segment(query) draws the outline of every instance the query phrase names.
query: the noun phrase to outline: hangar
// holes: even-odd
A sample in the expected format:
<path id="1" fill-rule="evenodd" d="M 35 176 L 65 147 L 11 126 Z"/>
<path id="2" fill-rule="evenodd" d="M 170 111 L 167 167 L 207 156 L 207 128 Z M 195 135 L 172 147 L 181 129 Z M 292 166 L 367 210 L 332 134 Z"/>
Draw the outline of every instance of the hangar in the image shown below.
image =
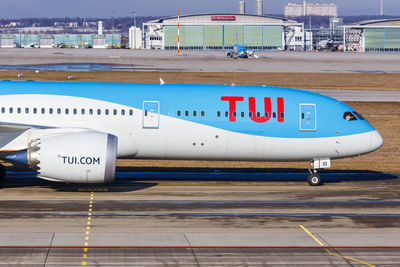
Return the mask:
<path id="1" fill-rule="evenodd" d="M 120 47 L 121 43 L 121 34 L 106 34 L 102 35 L 92 34 L 0 34 L 0 48 L 27 47 L 38 47 L 42 48 L 63 47 L 77 48 L 82 47 L 104 48 L 109 47 Z"/>
<path id="2" fill-rule="evenodd" d="M 217 50 L 232 49 L 235 44 L 244 45 L 247 49 L 256 50 L 282 50 L 286 49 L 295 50 L 304 50 L 304 24 L 295 21 L 277 17 L 242 14 L 201 14 L 199 15 L 187 15 L 179 17 L 180 48 L 188 50 Z M 178 17 L 169 17 L 151 21 L 143 24 L 143 33 L 144 47 L 147 49 L 158 49 L 173 50 L 177 49 L 178 21 Z"/>
<path id="3" fill-rule="evenodd" d="M 385 20 L 378 20 L 366 21 L 353 25 L 349 25 L 343 26 L 343 40 L 346 51 L 373 52 L 400 52 L 400 19 L 387 19 Z"/>

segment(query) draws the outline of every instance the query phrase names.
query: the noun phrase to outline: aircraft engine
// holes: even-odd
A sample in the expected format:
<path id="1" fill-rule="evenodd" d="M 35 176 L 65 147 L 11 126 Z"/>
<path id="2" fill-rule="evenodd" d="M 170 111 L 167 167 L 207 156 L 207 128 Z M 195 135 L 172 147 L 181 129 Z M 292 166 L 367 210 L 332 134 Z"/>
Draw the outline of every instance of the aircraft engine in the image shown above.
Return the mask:
<path id="1" fill-rule="evenodd" d="M 43 179 L 62 182 L 81 183 L 102 183 L 114 181 L 115 173 L 118 140 L 116 136 L 106 133 L 87 131 L 89 132 L 77 132 L 48 135 L 30 142 L 26 155 L 28 165 L 33 169 L 38 171 L 38 177 Z"/>

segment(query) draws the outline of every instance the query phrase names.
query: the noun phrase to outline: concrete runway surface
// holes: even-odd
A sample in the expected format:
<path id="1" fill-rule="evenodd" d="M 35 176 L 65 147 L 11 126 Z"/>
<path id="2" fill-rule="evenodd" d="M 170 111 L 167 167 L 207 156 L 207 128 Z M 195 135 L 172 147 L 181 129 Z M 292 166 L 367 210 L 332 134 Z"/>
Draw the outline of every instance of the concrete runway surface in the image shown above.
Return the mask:
<path id="1" fill-rule="evenodd" d="M 175 51 L 140 50 L 136 51 L 125 49 L 0 49 L 0 64 L 2 68 L 8 65 L 20 65 L 89 64 L 112 64 L 116 66 L 107 66 L 107 70 L 142 71 L 178 71 L 201 72 L 311 72 L 334 73 L 400 73 L 400 53 L 341 53 L 319 52 L 256 52 L 260 59 L 243 59 L 235 60 L 226 57 L 226 51 L 183 51 L 179 57 Z M 85 69 L 85 67 L 77 65 L 69 69 L 61 68 L 61 70 Z M 98 70 L 100 66 L 90 66 L 86 66 L 86 68 Z"/>
<path id="2" fill-rule="evenodd" d="M 400 266 L 400 174 L 392 174 L 368 172 L 364 173 L 322 173 L 326 185 L 319 187 L 310 187 L 305 183 L 306 173 L 198 172 L 139 172 L 118 172 L 116 181 L 106 185 L 80 185 L 55 183 L 37 179 L 34 172 L 11 172 L 1 184 L 0 205 L 0 262 L 5 265 L 51 266 L 214 266 Z"/>

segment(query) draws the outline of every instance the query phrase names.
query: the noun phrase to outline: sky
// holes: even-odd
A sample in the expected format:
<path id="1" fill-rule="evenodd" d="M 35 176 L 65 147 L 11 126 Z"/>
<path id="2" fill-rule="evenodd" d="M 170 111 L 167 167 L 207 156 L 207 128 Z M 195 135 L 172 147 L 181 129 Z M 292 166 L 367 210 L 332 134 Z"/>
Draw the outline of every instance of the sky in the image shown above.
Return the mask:
<path id="1" fill-rule="evenodd" d="M 238 9 L 238 0 L 130 0 L 0 0 L 0 18 L 43 17 L 119 17 L 132 16 L 131 11 L 137 12 L 137 16 L 167 16 L 176 14 L 179 7 L 182 14 L 213 13 L 236 13 Z M 380 15 L 380 0 L 310 0 L 306 2 L 321 3 L 334 3 L 338 5 L 338 11 L 339 15 Z M 290 2 L 295 3 L 301 3 L 301 0 L 264 0 L 264 14 L 283 14 L 283 9 L 286 4 Z M 385 15 L 398 15 L 400 18 L 400 0 L 384 0 L 384 11 Z M 246 4 L 246 13 L 252 14 L 255 13 L 255 4 L 256 0 L 245 0 Z"/>

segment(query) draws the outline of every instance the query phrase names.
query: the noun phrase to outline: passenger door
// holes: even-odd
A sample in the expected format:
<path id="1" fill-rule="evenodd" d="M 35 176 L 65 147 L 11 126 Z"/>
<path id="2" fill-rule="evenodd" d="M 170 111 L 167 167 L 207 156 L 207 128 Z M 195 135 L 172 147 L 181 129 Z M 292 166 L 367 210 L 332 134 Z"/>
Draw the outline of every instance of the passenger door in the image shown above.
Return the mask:
<path id="1" fill-rule="evenodd" d="M 142 117 L 143 124 L 143 128 L 158 129 L 159 127 L 159 119 L 160 105 L 159 101 L 143 101 L 143 119 Z"/>
<path id="2" fill-rule="evenodd" d="M 300 131 L 316 131 L 317 127 L 316 118 L 316 105 L 314 104 L 300 104 Z"/>

